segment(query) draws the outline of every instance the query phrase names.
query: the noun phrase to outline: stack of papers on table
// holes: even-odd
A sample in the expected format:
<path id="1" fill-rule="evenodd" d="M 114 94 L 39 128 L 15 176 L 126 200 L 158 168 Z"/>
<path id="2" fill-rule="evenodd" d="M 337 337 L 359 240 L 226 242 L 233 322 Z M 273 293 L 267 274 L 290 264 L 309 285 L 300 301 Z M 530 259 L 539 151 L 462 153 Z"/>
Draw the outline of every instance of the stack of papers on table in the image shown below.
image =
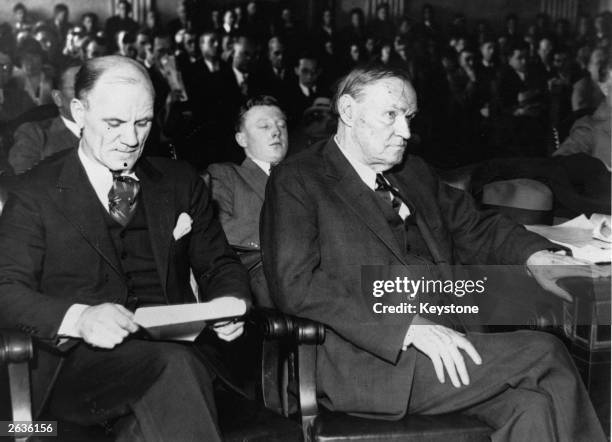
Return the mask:
<path id="1" fill-rule="evenodd" d="M 545 226 L 541 225 L 525 226 L 528 230 L 545 237 L 552 242 L 562 245 L 571 249 L 574 257 L 586 260 L 595 263 L 607 263 L 612 261 L 612 245 L 610 242 L 612 236 L 610 216 L 593 214 L 590 219 L 583 215 L 561 224 L 554 226 Z"/>
<path id="2" fill-rule="evenodd" d="M 209 302 L 202 303 L 170 305 L 138 308 L 135 312 L 135 322 L 147 331 L 151 339 L 170 340 L 193 341 L 209 322 L 216 322 L 221 320 L 238 318 L 246 313 L 247 308 L 245 300 L 227 296 L 215 299 Z"/>

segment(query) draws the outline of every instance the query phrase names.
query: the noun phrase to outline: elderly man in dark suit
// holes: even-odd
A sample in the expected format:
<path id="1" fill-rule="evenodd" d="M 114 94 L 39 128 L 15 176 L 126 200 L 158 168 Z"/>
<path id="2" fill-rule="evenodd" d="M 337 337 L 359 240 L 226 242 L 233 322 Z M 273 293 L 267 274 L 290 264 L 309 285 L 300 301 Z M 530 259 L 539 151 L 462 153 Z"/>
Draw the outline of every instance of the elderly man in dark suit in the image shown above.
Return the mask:
<path id="1" fill-rule="evenodd" d="M 53 100 L 60 114 L 56 117 L 38 122 L 27 122 L 18 127 L 14 136 L 14 142 L 9 153 L 9 162 L 15 173 L 19 174 L 28 170 L 45 158 L 63 150 L 76 148 L 78 144 L 79 130 L 72 116 L 69 105 L 74 97 L 74 80 L 80 66 L 68 66 L 63 69 L 58 76 L 52 95 Z"/>
<path id="2" fill-rule="evenodd" d="M 248 285 L 246 272 L 228 245 L 201 178 L 183 162 L 140 157 L 153 120 L 153 87 L 143 66 L 125 57 L 111 56 L 89 60 L 77 74 L 71 112 L 82 133 L 79 148 L 45 161 L 27 174 L 13 192 L 0 219 L 0 327 L 20 329 L 32 335 L 38 347 L 37 366 L 32 372 L 36 409 L 45 401 L 54 417 L 82 424 L 115 423 L 119 440 L 219 440 L 212 386 L 214 375 L 193 345 L 142 339 L 132 311 L 139 306 L 195 302 L 190 285 L 190 268 L 206 301 L 227 296 L 247 301 Z M 243 322 L 231 322 L 214 328 L 220 338 L 229 341 L 242 334 Z"/>
<path id="3" fill-rule="evenodd" d="M 236 126 L 236 141 L 245 151 L 246 158 L 240 166 L 232 163 L 213 164 L 207 169 L 210 175 L 213 199 L 217 205 L 219 218 L 230 244 L 239 247 L 244 251 L 259 252 L 260 248 L 259 231 L 260 212 L 263 204 L 266 185 L 271 168 L 284 159 L 288 148 L 288 139 L 286 118 L 275 99 L 269 96 L 259 96 L 250 100 L 241 108 Z M 267 298 L 265 280 L 260 268 L 250 274 L 252 288 L 259 300 Z"/>
<path id="4" fill-rule="evenodd" d="M 461 333 L 419 313 L 374 314 L 371 295 L 362 292 L 362 266 L 425 265 L 432 271 L 445 269 L 444 263 L 527 264 L 537 281 L 563 297 L 570 296 L 554 285 L 554 279 L 538 264 L 575 263 L 573 258 L 553 253 L 555 245 L 500 216 L 479 212 L 468 194 L 440 183 L 422 160 L 404 153 L 410 134 L 409 123 L 417 110 L 416 95 L 404 72 L 381 67 L 356 68 L 340 84 L 334 101 L 339 118 L 337 135 L 281 163 L 271 174 L 262 211 L 262 248 L 265 272 L 275 304 L 285 312 L 320 321 L 328 327 L 326 338 L 317 353 L 317 391 L 320 403 L 328 409 L 384 419 L 399 419 L 407 413 L 438 414 L 459 411 L 479 416 L 494 429 L 492 440 L 524 441 L 528 440 L 599 441 L 606 440 L 574 364 L 562 344 L 553 336 L 537 332 L 520 332 L 503 334 Z M 577 266 L 573 273 L 591 275 L 589 266 Z M 446 318 L 450 324 L 457 324 L 452 316 Z"/>

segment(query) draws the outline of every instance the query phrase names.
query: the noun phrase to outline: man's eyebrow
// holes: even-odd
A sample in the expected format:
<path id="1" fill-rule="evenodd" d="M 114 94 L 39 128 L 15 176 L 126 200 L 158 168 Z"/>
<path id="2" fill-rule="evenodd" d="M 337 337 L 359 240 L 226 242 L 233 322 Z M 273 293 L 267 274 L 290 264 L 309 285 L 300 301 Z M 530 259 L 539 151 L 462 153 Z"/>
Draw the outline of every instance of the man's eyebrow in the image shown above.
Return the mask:
<path id="1" fill-rule="evenodd" d="M 390 106 L 395 110 L 400 112 L 405 115 L 411 117 L 415 115 L 418 111 L 418 109 L 408 109 L 401 106 L 395 105 Z"/>

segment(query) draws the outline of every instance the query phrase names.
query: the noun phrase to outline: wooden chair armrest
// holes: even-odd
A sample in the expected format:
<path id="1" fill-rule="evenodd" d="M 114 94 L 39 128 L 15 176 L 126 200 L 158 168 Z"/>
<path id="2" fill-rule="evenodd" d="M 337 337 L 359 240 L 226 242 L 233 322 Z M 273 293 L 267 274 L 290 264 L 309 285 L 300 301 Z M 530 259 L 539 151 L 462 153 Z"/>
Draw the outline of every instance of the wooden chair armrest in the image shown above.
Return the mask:
<path id="1" fill-rule="evenodd" d="M 296 345 L 304 344 L 317 345 L 323 343 L 325 339 L 325 326 L 315 321 L 285 314 L 277 310 L 260 308 L 253 311 L 253 320 L 258 326 L 265 340 L 283 340 Z"/>
<path id="2" fill-rule="evenodd" d="M 285 314 L 277 310 L 260 308 L 252 311 L 252 319 L 257 325 L 264 339 L 262 363 L 262 385 L 264 393 L 264 401 L 269 408 L 280 410 L 282 414 L 288 415 L 298 410 L 302 426 L 305 440 L 310 440 L 310 430 L 313 422 L 318 413 L 316 390 L 316 346 L 323 343 L 325 338 L 325 326 L 318 322 Z M 291 405 L 288 390 L 294 390 L 297 395 L 297 410 Z"/>
<path id="3" fill-rule="evenodd" d="M 31 337 L 24 333 L 17 331 L 0 329 L 0 363 L 17 363 L 29 361 L 33 356 L 33 346 Z"/>

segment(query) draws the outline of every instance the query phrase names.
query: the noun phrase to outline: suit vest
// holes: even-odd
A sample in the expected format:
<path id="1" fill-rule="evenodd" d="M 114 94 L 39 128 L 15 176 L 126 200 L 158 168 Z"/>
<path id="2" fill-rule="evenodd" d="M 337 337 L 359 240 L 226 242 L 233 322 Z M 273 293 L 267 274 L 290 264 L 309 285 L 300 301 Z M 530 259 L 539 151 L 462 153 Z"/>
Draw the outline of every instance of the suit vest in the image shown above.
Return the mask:
<path id="1" fill-rule="evenodd" d="M 117 222 L 104 210 L 104 218 L 128 287 L 128 295 L 126 306 L 132 310 L 140 306 L 151 304 L 166 304 L 166 299 L 163 292 L 159 275 L 153 253 L 144 205 L 140 196 L 140 202 L 131 220 L 125 227 Z"/>

